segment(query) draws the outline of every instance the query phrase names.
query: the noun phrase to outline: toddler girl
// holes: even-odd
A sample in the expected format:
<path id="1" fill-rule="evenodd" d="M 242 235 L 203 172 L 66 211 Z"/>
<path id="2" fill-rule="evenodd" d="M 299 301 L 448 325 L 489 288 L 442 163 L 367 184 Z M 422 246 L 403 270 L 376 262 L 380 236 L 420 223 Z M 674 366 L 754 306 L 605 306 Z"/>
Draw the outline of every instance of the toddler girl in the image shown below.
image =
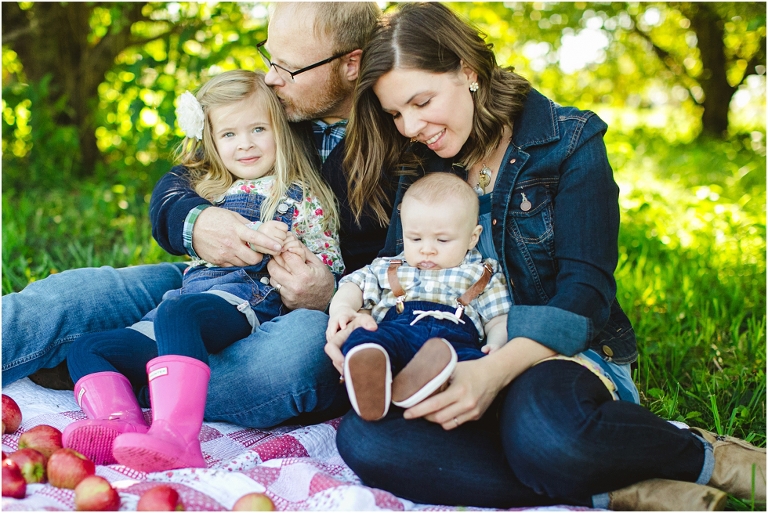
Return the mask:
<path id="1" fill-rule="evenodd" d="M 167 292 L 159 306 L 130 328 L 85 335 L 73 343 L 67 360 L 77 402 L 89 418 L 72 423 L 63 431 L 63 446 L 74 448 L 99 464 L 120 463 L 146 473 L 182 467 L 206 467 L 198 437 L 203 420 L 209 376 L 208 357 L 249 336 L 259 325 L 270 322 L 284 312 L 278 289 L 271 287 L 266 265 L 271 257 L 265 254 L 259 265 L 221 268 L 195 258 L 185 272 L 181 289 Z M 219 207 L 232 210 L 251 222 L 248 226 L 284 243 L 282 249 L 303 256 L 312 251 L 339 276 L 343 271 L 337 235 L 338 223 L 333 194 L 315 171 L 302 143 L 294 138 L 277 98 L 264 81 L 264 73 L 236 70 L 220 74 L 205 84 L 195 96 L 186 91 L 180 99 L 176 115 L 186 136 L 178 151 L 180 163 L 186 167 L 196 192 Z M 147 426 L 139 403 L 152 407 L 152 425 Z M 184 222 L 191 223 L 207 205 L 193 209 Z M 247 383 L 232 383 L 232 394 Z"/>

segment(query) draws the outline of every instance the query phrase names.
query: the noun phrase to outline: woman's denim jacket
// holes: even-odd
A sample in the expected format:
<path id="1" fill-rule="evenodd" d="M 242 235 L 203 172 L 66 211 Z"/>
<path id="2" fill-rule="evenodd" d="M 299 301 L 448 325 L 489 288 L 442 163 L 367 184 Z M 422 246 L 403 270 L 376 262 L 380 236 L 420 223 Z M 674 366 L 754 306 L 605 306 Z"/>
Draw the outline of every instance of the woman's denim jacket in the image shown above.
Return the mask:
<path id="1" fill-rule="evenodd" d="M 617 264 L 619 219 L 618 192 L 602 138 L 607 126 L 595 113 L 557 105 L 533 89 L 529 94 L 523 110 L 514 121 L 513 137 L 502 162 L 492 195 L 492 236 L 514 303 L 508 314 L 508 335 L 510 339 L 520 336 L 532 339 L 562 354 L 570 356 L 592 348 L 606 360 L 621 364 L 632 363 L 637 357 L 635 334 L 630 322 L 616 300 L 616 284 L 613 274 Z M 466 170 L 427 151 L 418 175 L 411 174 L 400 177 L 395 206 L 399 206 L 404 191 L 421 174 L 440 171 L 451 171 L 466 178 Z M 379 256 L 392 256 L 402 251 L 402 232 L 398 208 L 394 208 L 385 246 Z"/>

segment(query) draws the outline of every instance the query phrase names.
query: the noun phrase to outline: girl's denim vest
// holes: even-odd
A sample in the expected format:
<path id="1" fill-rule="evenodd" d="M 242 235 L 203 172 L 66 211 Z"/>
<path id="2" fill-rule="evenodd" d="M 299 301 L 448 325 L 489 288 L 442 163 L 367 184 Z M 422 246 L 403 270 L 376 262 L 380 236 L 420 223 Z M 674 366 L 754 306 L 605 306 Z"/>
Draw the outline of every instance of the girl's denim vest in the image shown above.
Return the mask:
<path id="1" fill-rule="evenodd" d="M 242 312 L 249 307 L 254 312 L 258 322 L 255 327 L 287 312 L 278 293 L 269 283 L 267 264 L 271 257 L 267 254 L 259 264 L 245 267 L 208 267 L 204 265 L 189 267 L 185 270 L 181 289 L 167 291 L 162 300 L 183 294 L 204 293 L 214 293 L 228 300 Z M 239 193 L 225 196 L 224 201 L 216 206 L 238 213 L 253 222 L 260 221 L 261 207 L 266 198 L 261 195 L 252 193 Z M 297 184 L 292 184 L 278 205 L 273 219 L 284 223 L 291 229 L 296 209 L 296 204 L 303 200 L 302 188 Z M 155 321 L 157 307 L 144 317 L 141 321 Z"/>

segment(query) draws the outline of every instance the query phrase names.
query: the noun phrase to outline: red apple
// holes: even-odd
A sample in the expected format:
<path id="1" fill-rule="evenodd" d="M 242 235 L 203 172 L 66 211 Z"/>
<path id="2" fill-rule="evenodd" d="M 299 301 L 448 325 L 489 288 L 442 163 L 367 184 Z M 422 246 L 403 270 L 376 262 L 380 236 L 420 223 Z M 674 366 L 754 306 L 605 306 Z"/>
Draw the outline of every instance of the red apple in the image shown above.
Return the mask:
<path id="1" fill-rule="evenodd" d="M 58 450 L 51 455 L 47 464 L 47 472 L 49 483 L 55 487 L 73 489 L 86 477 L 95 474 L 95 464 L 90 460 L 80 453 L 72 449 L 66 448 Z"/>
<path id="2" fill-rule="evenodd" d="M 9 396 L 2 394 L 2 419 L 3 429 L 2 433 L 12 433 L 16 431 L 21 423 L 22 415 L 18 404 Z"/>
<path id="3" fill-rule="evenodd" d="M 27 484 L 18 466 L 13 460 L 7 459 L 2 461 L 2 497 L 24 498 Z"/>
<path id="4" fill-rule="evenodd" d="M 46 457 L 37 450 L 27 447 L 16 451 L 8 456 L 8 459 L 15 461 L 18 465 L 27 483 L 42 483 L 46 482 Z"/>
<path id="5" fill-rule="evenodd" d="M 43 424 L 34 427 L 23 433 L 19 438 L 18 447 L 20 449 L 28 447 L 35 449 L 43 454 L 48 459 L 57 450 L 62 448 L 62 432 L 53 426 Z"/>
<path id="6" fill-rule="evenodd" d="M 74 496 L 75 509 L 79 511 L 117 511 L 120 506 L 120 498 L 118 493 L 105 478 L 94 475 L 83 478 L 77 485 L 74 490 L 75 498 Z"/>
<path id="7" fill-rule="evenodd" d="M 184 505 L 180 499 L 178 492 L 170 486 L 166 485 L 160 485 L 152 488 L 145 492 L 140 498 L 137 505 L 137 511 L 185 511 Z"/>
<path id="8" fill-rule="evenodd" d="M 249 493 L 239 498 L 234 504 L 231 511 L 272 511 L 275 509 L 274 504 L 268 496 L 262 493 L 252 492 L 254 493 Z"/>

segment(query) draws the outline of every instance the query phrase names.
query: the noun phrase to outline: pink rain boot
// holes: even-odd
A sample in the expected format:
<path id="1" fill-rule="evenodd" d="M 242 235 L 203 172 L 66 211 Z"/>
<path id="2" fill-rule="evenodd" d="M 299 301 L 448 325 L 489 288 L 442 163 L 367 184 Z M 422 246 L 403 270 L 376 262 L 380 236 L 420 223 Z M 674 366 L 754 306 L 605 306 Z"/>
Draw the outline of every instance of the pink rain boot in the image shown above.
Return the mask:
<path id="1" fill-rule="evenodd" d="M 140 471 L 151 472 L 190 467 L 207 468 L 202 454 L 199 436 L 202 425 L 210 372 L 209 366 L 196 359 L 177 355 L 166 355 L 154 359 L 147 363 L 152 417 L 151 427 L 146 434 L 128 433 L 118 436 L 114 442 L 113 453 L 119 463 Z"/>
<path id="2" fill-rule="evenodd" d="M 88 418 L 70 424 L 63 430 L 62 437 L 63 446 L 80 452 L 98 465 L 107 465 L 116 463 L 112 450 L 113 442 L 118 435 L 129 432 L 145 433 L 148 429 L 141 408 L 138 403 L 131 385 L 126 377 L 116 372 L 97 372 L 82 377 L 74 387 L 75 398 Z"/>

